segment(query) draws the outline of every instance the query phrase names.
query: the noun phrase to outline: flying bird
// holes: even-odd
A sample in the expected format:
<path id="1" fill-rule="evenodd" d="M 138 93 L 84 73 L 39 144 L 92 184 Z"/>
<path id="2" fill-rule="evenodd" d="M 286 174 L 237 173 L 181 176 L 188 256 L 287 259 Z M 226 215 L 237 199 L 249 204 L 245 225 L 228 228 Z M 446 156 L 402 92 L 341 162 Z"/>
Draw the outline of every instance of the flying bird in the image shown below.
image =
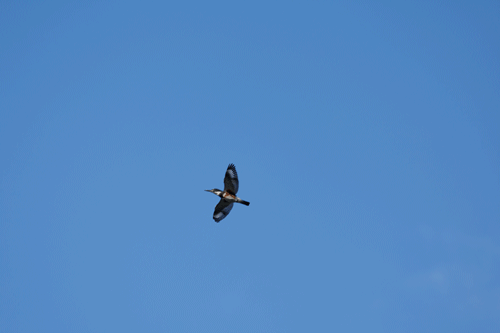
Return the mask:
<path id="1" fill-rule="evenodd" d="M 243 204 L 249 206 L 249 202 L 243 200 L 236 196 L 239 186 L 238 176 L 234 164 L 229 164 L 225 174 L 224 181 L 224 191 L 215 188 L 211 190 L 205 190 L 205 191 L 214 193 L 222 199 L 219 202 L 216 206 L 214 211 L 213 218 L 215 222 L 219 222 L 227 216 L 230 212 L 233 207 L 233 203 L 235 202 Z"/>

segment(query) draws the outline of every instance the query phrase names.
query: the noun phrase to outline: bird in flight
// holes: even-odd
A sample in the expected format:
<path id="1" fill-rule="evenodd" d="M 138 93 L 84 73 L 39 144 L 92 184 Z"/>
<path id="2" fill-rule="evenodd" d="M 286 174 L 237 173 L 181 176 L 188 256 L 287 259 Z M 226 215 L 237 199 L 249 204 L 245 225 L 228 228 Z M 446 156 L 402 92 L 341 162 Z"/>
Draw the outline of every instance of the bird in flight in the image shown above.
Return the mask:
<path id="1" fill-rule="evenodd" d="M 249 202 L 243 200 L 236 196 L 239 186 L 238 176 L 234 164 L 229 164 L 225 174 L 224 181 L 224 191 L 215 188 L 211 190 L 205 190 L 205 191 L 214 193 L 222 199 L 219 202 L 216 206 L 214 211 L 213 218 L 215 222 L 219 222 L 227 216 L 230 212 L 233 207 L 233 203 L 235 202 L 243 204 L 249 206 Z"/>

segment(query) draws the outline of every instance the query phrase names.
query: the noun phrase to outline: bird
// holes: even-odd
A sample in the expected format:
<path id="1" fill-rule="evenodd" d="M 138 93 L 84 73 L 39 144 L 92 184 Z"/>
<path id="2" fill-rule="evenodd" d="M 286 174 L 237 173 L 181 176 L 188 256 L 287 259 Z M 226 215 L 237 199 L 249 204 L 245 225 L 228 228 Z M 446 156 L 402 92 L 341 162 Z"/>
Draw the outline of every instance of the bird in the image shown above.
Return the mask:
<path id="1" fill-rule="evenodd" d="M 209 190 L 204 190 L 215 194 L 221 198 L 219 202 L 216 206 L 214 211 L 213 218 L 217 223 L 226 217 L 230 212 L 233 207 L 233 203 L 237 202 L 245 205 L 249 206 L 250 203 L 236 196 L 239 188 L 239 182 L 238 177 L 235 166 L 231 163 L 228 167 L 225 174 L 224 181 L 224 190 L 222 191 L 216 188 Z"/>

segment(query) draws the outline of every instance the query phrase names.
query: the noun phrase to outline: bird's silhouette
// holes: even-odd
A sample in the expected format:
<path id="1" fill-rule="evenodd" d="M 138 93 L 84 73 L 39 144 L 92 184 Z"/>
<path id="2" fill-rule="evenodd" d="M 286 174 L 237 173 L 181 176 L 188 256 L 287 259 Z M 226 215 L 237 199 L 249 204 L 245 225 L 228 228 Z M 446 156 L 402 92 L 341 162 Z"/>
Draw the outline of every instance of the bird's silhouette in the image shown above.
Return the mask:
<path id="1" fill-rule="evenodd" d="M 211 190 L 205 190 L 205 191 L 214 193 L 221 198 L 219 202 L 216 206 L 214 211 L 213 218 L 215 222 L 219 222 L 227 216 L 230 212 L 233 207 L 233 203 L 237 202 L 248 206 L 250 203 L 239 198 L 236 194 L 239 188 L 239 182 L 237 173 L 234 164 L 229 164 L 225 174 L 224 181 L 224 191 L 215 188 Z"/>

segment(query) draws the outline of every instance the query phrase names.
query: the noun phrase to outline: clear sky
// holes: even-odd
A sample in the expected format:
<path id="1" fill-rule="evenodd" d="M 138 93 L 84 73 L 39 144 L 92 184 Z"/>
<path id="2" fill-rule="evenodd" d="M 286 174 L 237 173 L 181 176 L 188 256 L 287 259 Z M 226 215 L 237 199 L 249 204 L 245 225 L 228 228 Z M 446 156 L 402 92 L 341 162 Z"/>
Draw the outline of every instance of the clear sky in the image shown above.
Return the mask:
<path id="1" fill-rule="evenodd" d="M 500 3 L 496 1 L 348 1 L 216 2 L 44 1 L 40 2 L 2 1 L 0 11 L 0 332 L 500 332 Z M 227 164 L 235 163 L 240 179 L 239 197 L 252 203 L 247 207 L 239 204 L 218 224 L 211 219 L 218 197 L 202 190 L 222 187 Z"/>

